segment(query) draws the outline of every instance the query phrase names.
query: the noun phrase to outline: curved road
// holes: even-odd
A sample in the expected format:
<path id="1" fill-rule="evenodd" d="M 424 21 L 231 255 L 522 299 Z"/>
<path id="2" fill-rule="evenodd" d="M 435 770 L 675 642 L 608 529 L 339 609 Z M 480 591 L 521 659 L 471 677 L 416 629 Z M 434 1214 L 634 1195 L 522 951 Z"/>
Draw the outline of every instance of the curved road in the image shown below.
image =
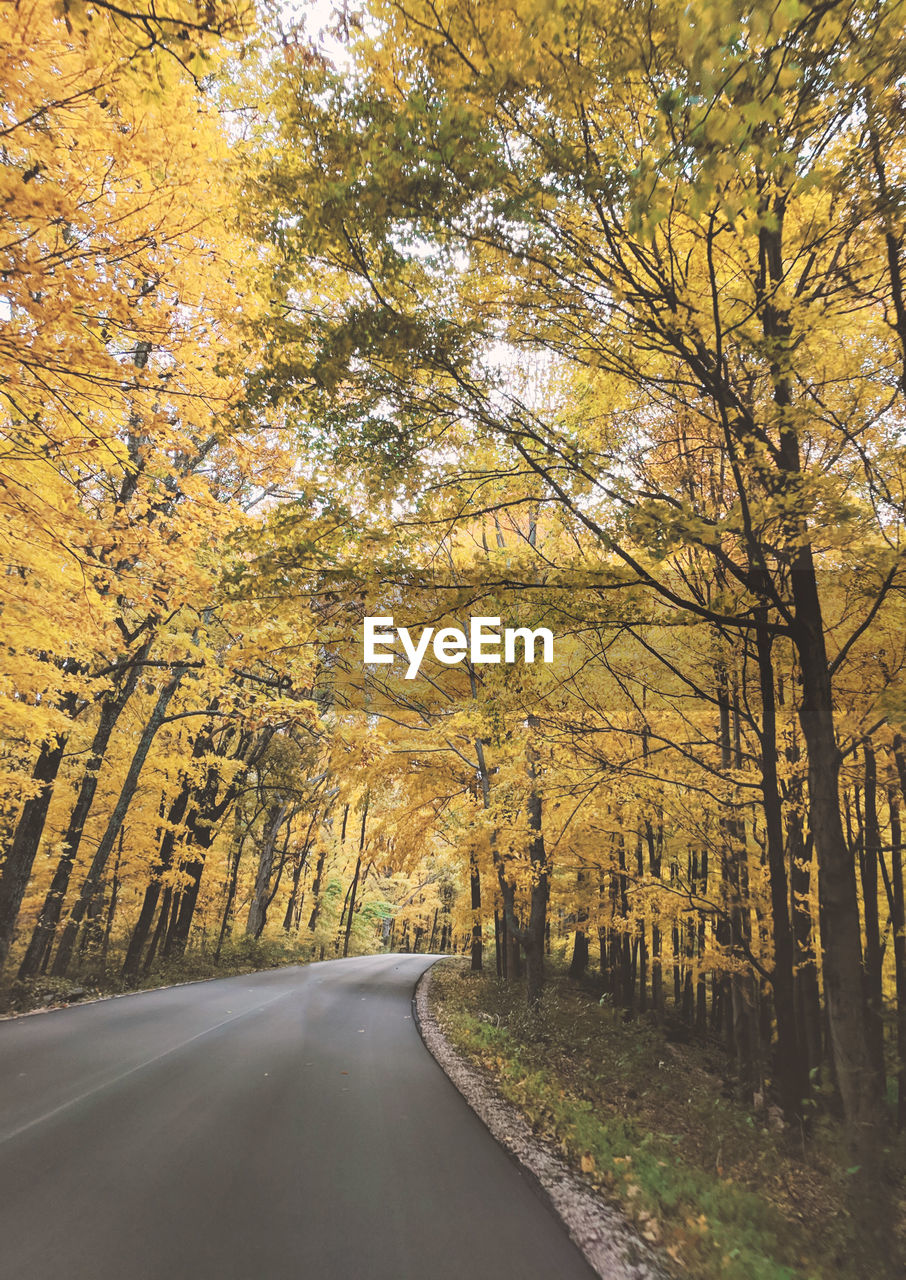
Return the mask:
<path id="1" fill-rule="evenodd" d="M 0 1023 L 0 1277 L 4 1280 L 418 1280 L 587 1280 L 593 1275 L 550 1210 L 466 1105 L 423 1046 L 412 1018 L 411 993 L 431 957 L 388 955 L 322 963 L 161 990 Z"/>

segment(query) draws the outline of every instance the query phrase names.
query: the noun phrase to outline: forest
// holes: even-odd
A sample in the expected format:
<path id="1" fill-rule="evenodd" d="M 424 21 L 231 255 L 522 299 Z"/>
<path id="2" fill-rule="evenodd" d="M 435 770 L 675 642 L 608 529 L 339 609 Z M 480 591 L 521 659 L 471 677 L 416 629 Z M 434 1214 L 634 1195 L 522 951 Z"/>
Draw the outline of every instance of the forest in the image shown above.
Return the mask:
<path id="1" fill-rule="evenodd" d="M 0 545 L 0 996 L 9 1010 L 194 976 L 387 949 L 460 954 L 538 1007 L 553 973 L 567 974 L 622 1016 L 721 1044 L 744 1105 L 772 1103 L 803 1142 L 824 1116 L 841 1128 L 856 1201 L 869 1216 L 903 1191 L 890 1168 L 895 1137 L 906 1129 L 906 563 L 906 6 L 899 0 L 375 0 L 300 8 L 232 0 L 16 0 L 0 10 Z M 365 662 L 363 619 L 392 619 L 402 628 L 465 631 L 477 616 L 554 636 L 554 661 L 494 665 L 427 648 L 413 676 L 406 656 Z"/>

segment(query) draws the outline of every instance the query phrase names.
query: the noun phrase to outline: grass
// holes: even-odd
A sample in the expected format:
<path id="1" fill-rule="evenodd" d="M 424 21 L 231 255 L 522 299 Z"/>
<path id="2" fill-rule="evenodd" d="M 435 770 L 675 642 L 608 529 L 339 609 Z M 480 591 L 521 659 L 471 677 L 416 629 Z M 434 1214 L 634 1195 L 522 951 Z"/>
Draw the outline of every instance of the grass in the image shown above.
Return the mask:
<path id="1" fill-rule="evenodd" d="M 865 1258 L 858 1228 L 848 1211 L 847 1162 L 834 1121 L 818 1118 L 810 1140 L 782 1125 L 775 1109 L 756 1114 L 727 1095 L 728 1064 L 718 1046 L 708 1043 L 673 1044 L 648 1020 L 628 1022 L 588 991 L 558 975 L 550 981 L 536 1011 L 526 1009 L 523 986 L 469 973 L 459 962 L 444 962 L 435 968 L 431 988 L 432 1007 L 447 1036 L 470 1060 L 490 1071 L 500 1092 L 524 1111 L 536 1131 L 550 1139 L 609 1198 L 618 1202 L 646 1239 L 662 1248 L 677 1270 L 704 1280 L 851 1280 L 865 1277 Z M 901 1275 L 892 1262 L 888 1276 Z"/>

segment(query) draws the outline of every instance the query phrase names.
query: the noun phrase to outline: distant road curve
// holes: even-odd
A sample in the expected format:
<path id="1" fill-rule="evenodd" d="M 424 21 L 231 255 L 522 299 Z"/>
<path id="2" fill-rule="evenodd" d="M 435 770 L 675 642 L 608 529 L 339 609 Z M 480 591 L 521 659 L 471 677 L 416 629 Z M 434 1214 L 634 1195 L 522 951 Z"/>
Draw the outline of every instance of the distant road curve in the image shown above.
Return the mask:
<path id="1" fill-rule="evenodd" d="M 411 993 L 432 957 L 385 955 L 328 962 L 149 992 L 0 1023 L 0 1277 L 4 1280 L 464 1280 L 589 1280 L 593 1275 L 558 1220 L 464 1102 L 423 1046 L 412 1020 Z"/>

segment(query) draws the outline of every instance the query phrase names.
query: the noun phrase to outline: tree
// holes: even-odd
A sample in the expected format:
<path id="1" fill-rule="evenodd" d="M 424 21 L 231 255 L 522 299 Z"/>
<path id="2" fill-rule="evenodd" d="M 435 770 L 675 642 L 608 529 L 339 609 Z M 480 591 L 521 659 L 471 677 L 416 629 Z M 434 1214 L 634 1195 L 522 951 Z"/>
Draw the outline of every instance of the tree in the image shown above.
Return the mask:
<path id="1" fill-rule="evenodd" d="M 896 442 L 902 411 L 900 209 L 887 171 L 901 165 L 888 87 L 900 72 L 902 5 L 758 11 L 723 7 L 525 6 L 507 17 L 454 0 L 447 5 L 375 4 L 368 29 L 350 37 L 351 72 L 316 58 L 273 67 L 279 147 L 258 163 L 256 201 L 278 230 L 287 283 L 317 264 L 304 314 L 289 304 L 275 318 L 273 372 L 294 402 L 335 421 L 338 455 L 366 433 L 383 481 L 397 463 L 400 492 L 420 461 L 435 485 L 474 492 L 495 472 L 478 460 L 470 438 L 504 451 L 511 474 L 529 474 L 631 581 L 739 638 L 763 632 L 762 663 L 773 637 L 791 645 L 802 690 L 798 711 L 808 768 L 809 827 L 818 857 L 824 983 L 835 1066 L 856 1159 L 865 1171 L 877 1167 L 884 1123 L 863 989 L 859 898 L 841 820 L 834 681 L 901 571 L 895 513 L 904 509 Z M 528 404 L 507 385 L 507 364 L 540 347 L 573 369 L 574 392 L 543 411 Z M 822 565 L 865 574 L 866 592 L 857 616 L 831 631 L 818 577 Z M 716 491 L 686 486 L 682 471 L 657 464 L 679 431 L 685 458 L 694 449 L 721 482 Z M 690 545 L 709 559 L 720 588 L 707 603 L 688 587 L 681 560 Z M 865 149 L 883 135 L 874 169 L 864 164 Z M 280 219 L 291 190 L 295 218 Z M 304 322 L 322 297 L 317 326 Z"/>

